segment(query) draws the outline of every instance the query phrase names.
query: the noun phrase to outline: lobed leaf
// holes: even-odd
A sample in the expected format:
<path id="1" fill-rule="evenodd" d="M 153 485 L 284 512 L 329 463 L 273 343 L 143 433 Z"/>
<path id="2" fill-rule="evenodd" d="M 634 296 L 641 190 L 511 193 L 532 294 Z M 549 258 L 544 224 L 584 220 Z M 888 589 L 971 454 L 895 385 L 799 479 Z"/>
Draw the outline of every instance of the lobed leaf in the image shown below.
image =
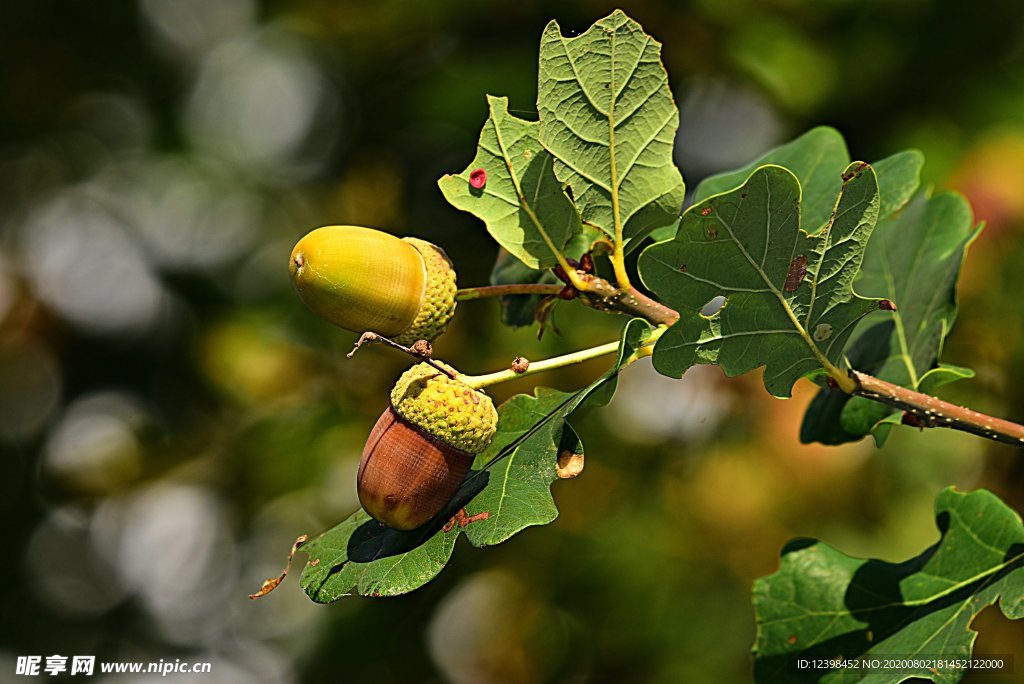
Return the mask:
<path id="1" fill-rule="evenodd" d="M 557 478 L 556 466 L 559 454 L 567 449 L 582 452 L 579 438 L 565 420 L 581 406 L 600 406 L 609 402 L 616 386 L 618 373 L 626 357 L 638 348 L 651 332 L 651 325 L 641 319 L 632 319 L 624 329 L 616 362 L 611 369 L 587 387 L 572 394 L 544 388 L 537 388 L 535 397 L 518 395 L 505 405 L 517 402 L 501 414 L 498 433 L 489 449 L 478 457 L 473 467 L 482 467 L 509 445 L 525 437 L 511 453 L 492 468 L 490 485 L 465 508 L 469 518 L 481 518 L 466 528 L 467 538 L 476 546 L 486 546 L 501 543 L 528 526 L 551 523 L 558 515 L 549 487 Z M 545 420 L 549 421 L 542 429 L 529 436 L 529 432 Z"/>
<path id="2" fill-rule="evenodd" d="M 822 126 L 814 128 L 792 141 L 769 151 L 751 163 L 739 169 L 708 177 L 699 184 L 694 194 L 694 203 L 700 203 L 712 196 L 729 191 L 743 184 L 757 168 L 767 165 L 777 165 L 788 169 L 796 176 L 802 189 L 801 227 L 809 233 L 814 233 L 828 221 L 842 186 L 841 172 L 851 162 L 845 141 L 841 134 L 831 127 Z"/>
<path id="3" fill-rule="evenodd" d="M 850 366 L 896 384 L 928 393 L 951 381 L 973 376 L 972 370 L 937 363 L 944 341 L 957 317 L 956 284 L 969 246 L 981 229 L 973 227 L 972 213 L 966 199 L 954 193 L 943 193 L 930 197 L 922 192 L 901 212 L 879 223 L 868 245 L 857 286 L 866 296 L 885 297 L 897 303 L 897 311 L 874 314 L 860 323 L 852 339 L 849 351 Z M 899 420 L 899 413 L 888 406 L 823 388 L 809 405 L 801 430 L 801 441 L 834 444 L 857 440 L 870 433 L 881 447 L 893 425 Z"/>
<path id="4" fill-rule="evenodd" d="M 692 364 L 718 364 L 731 377 L 765 365 L 764 383 L 770 393 L 785 398 L 799 377 L 840 361 L 847 340 L 860 319 L 879 308 L 879 300 L 856 296 L 851 286 L 878 214 L 879 194 L 874 171 L 865 163 L 848 166 L 830 223 L 812 236 L 800 228 L 800 185 L 793 173 L 777 165 L 757 168 L 742 186 L 694 205 L 683 216 L 675 239 L 650 246 L 640 256 L 639 269 L 644 283 L 683 316 L 659 340 L 654 353 L 654 367 L 663 374 L 679 378 Z M 720 295 L 726 298 L 724 306 L 712 316 L 701 315 L 701 308 Z"/>
<path id="5" fill-rule="evenodd" d="M 769 151 L 756 160 L 739 169 L 709 177 L 699 184 L 694 195 L 694 202 L 698 203 L 716 194 L 720 194 L 741 185 L 757 167 L 768 165 L 777 165 L 789 169 L 798 179 L 802 188 L 801 227 L 809 233 L 814 233 L 829 221 L 835 200 L 842 187 L 842 173 L 851 161 L 844 138 L 840 133 L 831 127 L 822 126 L 812 129 L 794 140 Z M 872 164 L 879 184 L 880 199 L 879 217 L 883 218 L 902 208 L 910 199 L 919 186 L 921 169 L 925 160 L 918 150 L 906 150 Z"/>
<path id="6" fill-rule="evenodd" d="M 921 196 L 908 206 L 918 189 L 923 158 L 919 151 L 908 149 L 873 164 L 879 187 L 879 223 L 868 246 L 856 285 L 863 296 L 888 298 L 897 304 L 897 312 L 873 314 L 859 324 L 848 345 L 847 356 L 850 366 L 888 381 L 925 392 L 973 374 L 972 370 L 938 363 L 943 341 L 956 316 L 955 286 L 967 247 L 973 238 L 969 206 L 955 195 Z M 758 165 L 772 163 L 789 168 L 802 184 L 801 225 L 811 232 L 831 215 L 832 199 L 841 187 L 840 169 L 850 161 L 842 135 L 829 127 L 819 127 L 769 152 L 743 169 L 710 177 L 698 186 L 694 199 L 699 202 L 716 193 L 737 186 Z M 899 422 L 899 414 L 882 404 L 848 396 L 835 390 L 822 389 L 808 408 L 801 430 L 802 440 L 835 444 L 857 440 L 870 432 L 881 446 L 893 424 Z"/>
<path id="7" fill-rule="evenodd" d="M 538 123 L 522 120 L 508 113 L 508 98 L 488 96 L 489 115 L 480 136 L 476 157 L 464 171 L 457 175 L 445 175 L 437 182 L 444 196 L 455 207 L 473 214 L 485 222 L 488 232 L 501 246 L 532 269 L 556 266 L 558 254 L 562 254 L 567 242 L 582 229 L 579 215 L 563 184 L 555 178 L 550 154 L 542 148 L 538 140 Z M 487 176 L 483 187 L 477 188 L 470 183 L 470 173 L 481 168 Z"/>
<path id="8" fill-rule="evenodd" d="M 880 207 L 879 214 L 880 220 L 888 217 L 905 206 L 912 198 L 920 185 L 920 175 L 924 162 L 924 155 L 919 150 L 906 150 L 892 155 L 873 164 L 878 181 L 880 192 Z"/>
<path id="9" fill-rule="evenodd" d="M 584 221 L 602 231 L 612 241 L 620 234 L 624 243 L 640 239 L 654 229 L 675 222 L 684 201 L 684 182 L 672 159 L 673 148 L 679 115 L 669 87 L 667 74 L 660 60 L 660 43 L 644 33 L 641 26 L 618 9 L 576 37 L 564 37 L 557 22 L 547 24 L 541 39 L 538 93 L 541 144 L 554 156 L 554 172 L 558 179 L 568 184 Z"/>
<path id="10" fill-rule="evenodd" d="M 985 608 L 999 601 L 1003 615 L 1013 620 L 1024 618 L 1024 526 L 1019 515 L 988 490 L 964 493 L 949 488 L 936 499 L 936 522 L 942 539 L 916 557 L 901 563 L 852 558 L 818 540 L 794 540 L 783 550 L 779 571 L 754 582 L 753 597 L 758 629 L 753 651 L 755 680 L 761 684 L 801 682 L 896 682 L 916 677 L 942 683 L 959 681 L 966 670 L 957 666 L 929 667 L 929 660 L 969 659 L 977 633 L 971 629 L 972 620 Z M 924 667 L 828 669 L 799 668 L 798 660 L 830 660 L 840 658 L 921 660 Z"/>
<path id="11" fill-rule="evenodd" d="M 565 419 L 582 406 L 601 406 L 611 399 L 621 367 L 649 336 L 652 328 L 645 320 L 634 319 L 623 329 L 618 356 L 612 368 L 588 386 L 572 394 L 539 387 L 535 396 L 517 394 L 499 407 L 498 433 L 489 449 L 478 456 L 470 474 L 448 508 L 418 530 L 402 532 L 385 527 L 361 510 L 301 547 L 309 559 L 301 575 L 301 587 L 314 602 L 329 603 L 353 592 L 366 596 L 392 596 L 407 593 L 430 581 L 445 567 L 452 554 L 457 537 L 463 532 L 474 546 L 490 546 L 506 540 L 527 527 L 551 523 L 558 515 L 549 486 L 557 479 L 556 464 L 563 449 L 582 457 L 581 441 Z"/>

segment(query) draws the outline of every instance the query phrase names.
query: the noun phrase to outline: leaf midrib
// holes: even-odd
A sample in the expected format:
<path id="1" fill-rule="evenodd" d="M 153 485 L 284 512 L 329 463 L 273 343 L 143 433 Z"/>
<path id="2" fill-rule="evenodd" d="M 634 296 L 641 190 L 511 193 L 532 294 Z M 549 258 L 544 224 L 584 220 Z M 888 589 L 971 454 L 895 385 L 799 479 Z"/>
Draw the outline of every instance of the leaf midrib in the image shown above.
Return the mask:
<path id="1" fill-rule="evenodd" d="M 495 137 L 507 168 L 521 207 L 525 210 L 547 246 L 555 258 L 561 263 L 564 259 L 559 249 L 555 247 L 554 243 L 536 214 L 526 200 L 510 156 L 505 145 L 498 119 L 495 115 L 493 101 L 490 105 L 490 112 L 494 127 Z"/>
<path id="2" fill-rule="evenodd" d="M 784 296 L 775 286 L 762 268 L 760 268 L 733 231 L 731 225 L 722 218 L 719 212 L 715 212 L 716 219 L 725 229 L 744 257 L 779 301 L 794 327 L 817 360 L 825 370 L 832 370 L 834 366 L 814 343 L 807 331 L 800 322 Z M 765 184 L 770 197 L 770 188 L 768 175 L 764 174 Z M 741 198 L 739 205 L 741 207 L 746 198 Z M 799 235 L 801 230 L 798 224 L 797 229 Z"/>
<path id="3" fill-rule="evenodd" d="M 964 588 L 1001 572 L 1007 568 L 1024 560 L 1024 551 L 1001 563 L 971 577 L 957 582 L 944 590 L 923 598 L 898 602 L 892 602 L 858 610 L 858 614 L 862 614 L 902 607 L 915 608 L 925 606 Z M 791 600 L 772 597 L 772 601 L 789 604 L 801 610 L 803 614 L 789 617 L 760 621 L 761 625 L 778 624 L 811 617 L 837 617 L 848 616 L 857 619 L 850 610 L 828 611 L 809 611 L 804 609 L 802 605 Z M 989 585 L 985 585 L 976 592 L 972 592 L 970 596 L 975 596 Z M 867 593 L 872 593 L 863 587 L 859 587 Z M 969 603 L 969 599 L 965 599 L 962 603 Z M 851 582 L 851 586 L 856 586 Z"/>

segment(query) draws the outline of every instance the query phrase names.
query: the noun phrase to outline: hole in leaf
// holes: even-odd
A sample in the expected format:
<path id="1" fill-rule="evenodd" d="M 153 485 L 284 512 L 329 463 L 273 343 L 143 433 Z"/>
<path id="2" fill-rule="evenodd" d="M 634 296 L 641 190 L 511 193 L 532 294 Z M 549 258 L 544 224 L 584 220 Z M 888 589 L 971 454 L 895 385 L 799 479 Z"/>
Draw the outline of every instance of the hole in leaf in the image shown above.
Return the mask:
<path id="1" fill-rule="evenodd" d="M 718 313 L 724 308 L 728 301 L 726 297 L 722 295 L 718 295 L 707 302 L 701 309 L 701 315 L 709 318 L 712 317 Z"/>

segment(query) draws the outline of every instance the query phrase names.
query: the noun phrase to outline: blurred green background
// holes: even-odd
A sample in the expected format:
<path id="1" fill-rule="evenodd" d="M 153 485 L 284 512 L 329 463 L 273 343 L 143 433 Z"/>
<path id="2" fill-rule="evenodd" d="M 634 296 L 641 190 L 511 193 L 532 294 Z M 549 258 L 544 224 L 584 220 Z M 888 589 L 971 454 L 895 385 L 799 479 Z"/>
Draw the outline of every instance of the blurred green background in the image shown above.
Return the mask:
<path id="1" fill-rule="evenodd" d="M 744 682 L 754 633 L 749 584 L 776 568 L 778 549 L 791 536 L 818 536 L 849 553 L 902 561 L 935 541 L 932 499 L 945 486 L 987 487 L 1024 510 L 1024 461 L 1020 452 L 955 432 L 900 429 L 883 451 L 863 442 L 838 449 L 798 444 L 798 424 L 814 388 L 802 382 L 789 402 L 769 398 L 755 375 L 727 381 L 716 368 L 698 367 L 674 383 L 640 363 L 623 376 L 615 402 L 576 424 L 587 445 L 587 469 L 579 479 L 555 484 L 560 518 L 488 551 L 461 544 L 439 579 L 407 597 L 385 600 L 350 598 L 325 608 L 308 602 L 293 576 L 261 602 L 245 598 L 281 567 L 293 538 L 331 526 L 355 509 L 355 468 L 364 440 L 406 359 L 376 347 L 345 359 L 354 337 L 313 317 L 292 293 L 285 264 L 294 240 L 319 224 L 356 223 L 427 238 L 447 248 L 464 286 L 485 283 L 497 248 L 478 221 L 447 206 L 434 182 L 472 159 L 488 93 L 508 95 L 518 113 L 534 111 L 537 44 L 549 18 L 578 33 L 619 5 L 659 39 L 682 116 L 676 158 L 690 189 L 709 173 L 735 167 L 816 124 L 833 124 L 847 136 L 854 158 L 875 159 L 914 145 L 926 153 L 925 182 L 965 192 L 988 227 L 972 250 L 961 286 L 961 315 L 944 357 L 979 372 L 943 395 L 997 415 L 1024 420 L 1024 6 L 1020 1 L 834 0 L 736 0 L 515 3 L 294 0 L 5 0 L 0 6 L 0 629 L 0 682 L 13 681 L 17 655 L 96 654 L 99 660 L 211 660 L 211 682 Z M 563 336 L 500 328 L 496 302 L 465 302 L 435 353 L 473 374 L 614 338 L 622 320 L 563 304 L 556 317 Z M 1024 628 L 989 610 L 978 619 L 980 653 L 1014 653 L 1024 682 Z M 602 371 L 598 362 L 538 379 L 561 389 L 578 388 Z M 533 378 L 493 389 L 497 400 L 531 388 Z"/>

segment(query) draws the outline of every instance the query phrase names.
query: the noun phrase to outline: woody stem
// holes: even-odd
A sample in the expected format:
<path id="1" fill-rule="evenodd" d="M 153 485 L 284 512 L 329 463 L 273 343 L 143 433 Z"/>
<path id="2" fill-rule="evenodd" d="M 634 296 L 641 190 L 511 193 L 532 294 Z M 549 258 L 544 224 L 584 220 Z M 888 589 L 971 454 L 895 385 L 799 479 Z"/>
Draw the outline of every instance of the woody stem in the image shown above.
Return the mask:
<path id="1" fill-rule="evenodd" d="M 920 419 L 922 425 L 930 427 L 948 427 L 1019 447 L 1024 447 L 1024 426 L 1010 421 L 994 417 L 905 388 L 851 369 L 850 376 L 857 385 L 852 393 L 908 412 Z"/>
<path id="2" fill-rule="evenodd" d="M 841 391 L 894 407 L 916 416 L 924 427 L 947 427 L 1018 447 L 1024 447 L 1024 425 L 984 414 L 886 381 L 855 370 L 843 371 L 833 366 L 827 369 Z M 576 273 L 585 283 L 586 289 L 578 294 L 580 299 L 586 305 L 601 311 L 623 313 L 644 319 L 656 326 L 671 326 L 681 317 L 678 312 L 655 301 L 633 287 L 621 288 L 602 278 L 588 274 Z M 482 376 L 463 376 L 464 380 L 476 387 L 488 386 L 526 375 L 582 362 L 615 351 L 619 343 L 611 343 L 531 364 L 525 373 L 517 373 L 510 369 Z M 510 294 L 556 294 L 564 288 L 560 285 L 521 284 L 471 288 L 458 292 L 461 300 Z M 649 354 L 654 337 L 642 348 L 642 354 Z"/>

